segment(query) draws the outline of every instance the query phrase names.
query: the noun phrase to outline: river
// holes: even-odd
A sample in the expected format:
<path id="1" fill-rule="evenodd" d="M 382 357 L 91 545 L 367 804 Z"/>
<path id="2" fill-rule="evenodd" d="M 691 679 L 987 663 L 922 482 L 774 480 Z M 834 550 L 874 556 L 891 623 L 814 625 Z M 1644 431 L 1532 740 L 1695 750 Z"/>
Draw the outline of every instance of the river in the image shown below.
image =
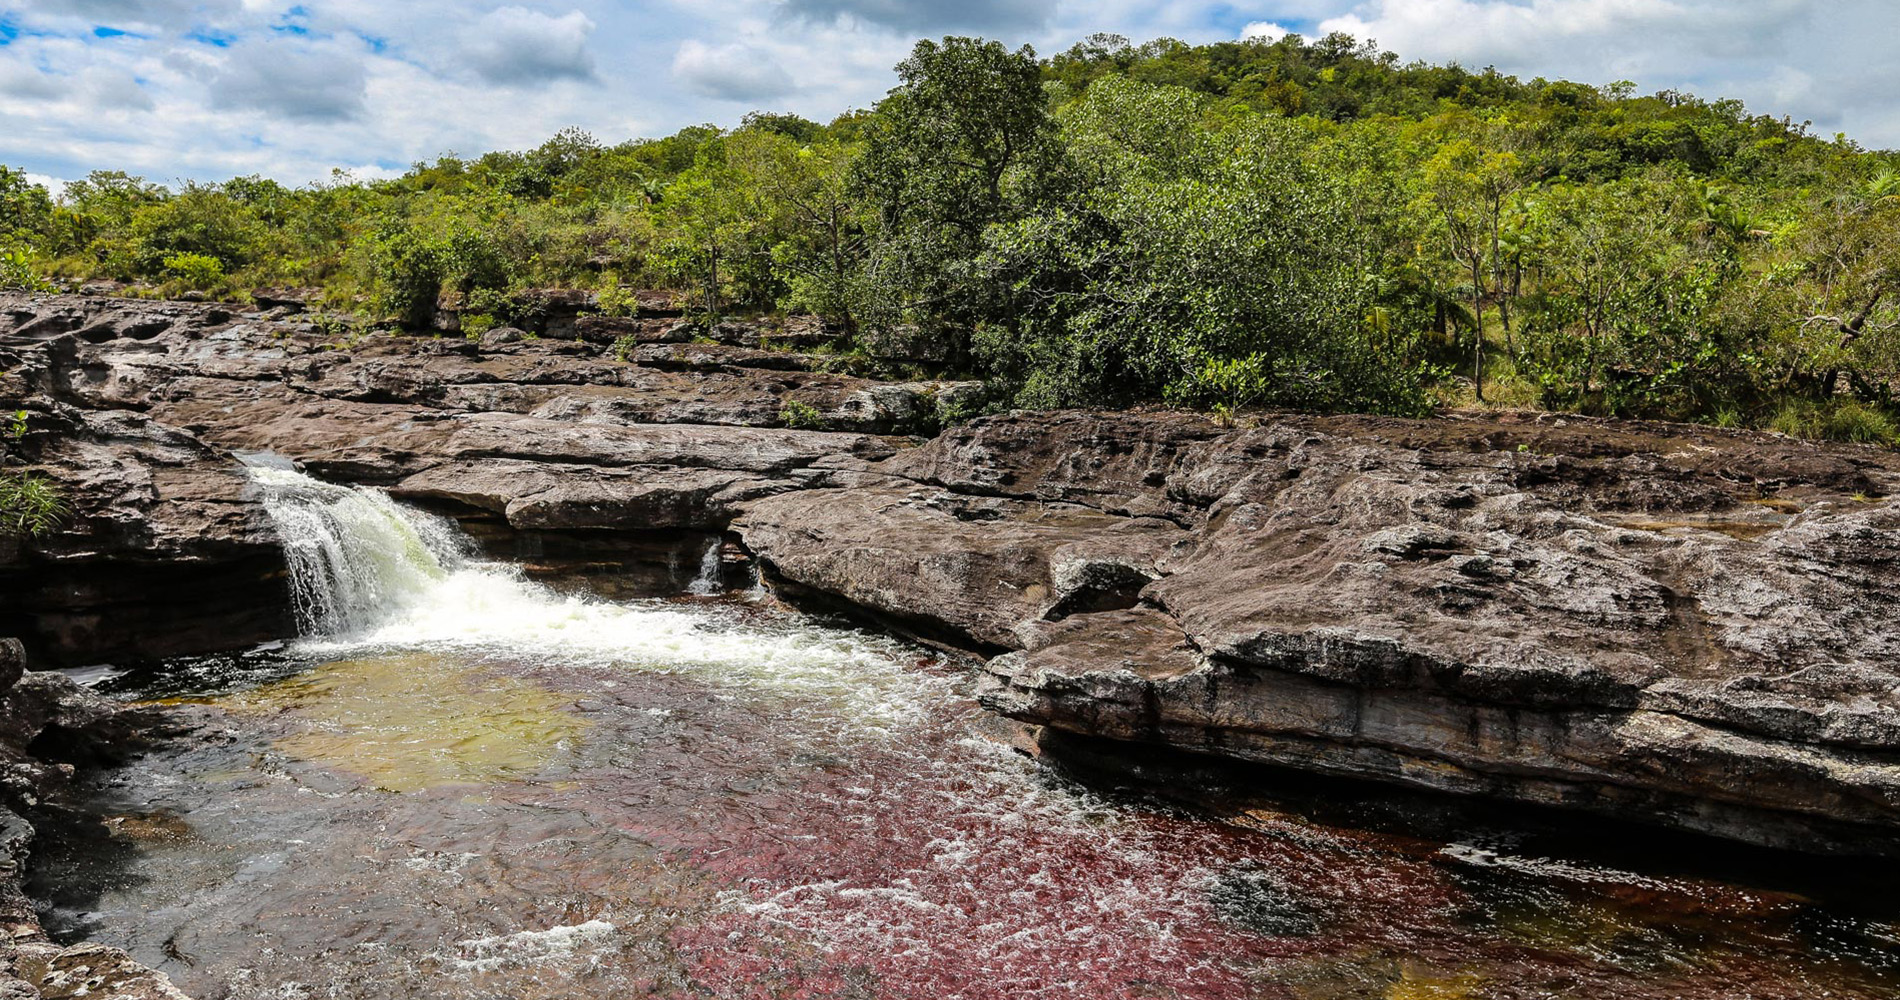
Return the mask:
<path id="1" fill-rule="evenodd" d="M 1436 815 L 1434 806 L 1322 784 L 1187 805 L 1153 787 L 1120 788 L 1037 757 L 972 701 L 967 668 L 916 646 L 797 614 L 751 593 L 714 596 L 712 558 L 680 599 L 615 603 L 555 594 L 474 555 L 452 525 L 367 491 L 330 486 L 268 464 L 254 471 L 288 546 L 305 635 L 280 645 L 102 678 L 100 688 L 153 705 L 163 721 L 155 747 L 127 765 L 88 778 L 76 815 L 41 844 L 31 885 L 55 934 L 122 946 L 204 1000 L 223 998 L 1020 998 L 1780 998 L 1900 996 L 1900 905 L 1882 884 L 1837 871 L 1736 879 L 1673 840 L 1628 827 L 1576 832 Z"/>

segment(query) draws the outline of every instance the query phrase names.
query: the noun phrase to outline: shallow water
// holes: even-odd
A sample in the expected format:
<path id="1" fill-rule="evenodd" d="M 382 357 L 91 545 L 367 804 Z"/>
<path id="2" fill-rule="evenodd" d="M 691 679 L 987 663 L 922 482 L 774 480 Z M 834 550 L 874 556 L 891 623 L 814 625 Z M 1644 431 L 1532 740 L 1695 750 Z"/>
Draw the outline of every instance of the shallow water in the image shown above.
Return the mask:
<path id="1" fill-rule="evenodd" d="M 55 932 L 123 946 L 201 998 L 436 997 L 1342 998 L 1567 997 L 1900 997 L 1900 905 L 1873 889 L 1829 899 L 1607 861 L 1600 850 L 1552 854 L 1514 828 L 1413 820 L 1393 796 L 1341 803 L 1326 790 L 1196 809 L 1090 786 L 1012 748 L 969 698 L 964 671 L 914 647 L 742 601 L 607 603 L 552 596 L 500 568 L 456 559 L 446 532 L 392 506 L 325 521 L 374 521 L 369 535 L 404 559 L 314 600 L 333 636 L 104 682 L 127 697 L 158 701 L 176 730 L 140 760 L 94 779 L 71 829 L 43 841 L 34 884 Z M 1645 832 L 1623 829 L 1625 855 L 1644 857 Z M 356 505 L 351 498 L 319 491 L 315 503 Z"/>

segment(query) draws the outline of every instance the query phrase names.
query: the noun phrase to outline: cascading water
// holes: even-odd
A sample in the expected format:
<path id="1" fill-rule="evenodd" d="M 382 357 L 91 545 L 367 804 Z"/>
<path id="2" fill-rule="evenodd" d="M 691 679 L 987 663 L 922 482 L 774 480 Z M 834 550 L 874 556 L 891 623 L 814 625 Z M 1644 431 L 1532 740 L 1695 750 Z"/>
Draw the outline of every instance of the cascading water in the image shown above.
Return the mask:
<path id="1" fill-rule="evenodd" d="M 738 628 L 723 610 L 657 602 L 615 603 L 557 593 L 525 579 L 513 565 L 474 560 L 472 542 L 450 521 L 395 502 L 377 490 L 327 484 L 278 463 L 252 459 L 251 475 L 284 542 L 303 636 L 295 645 L 302 654 L 332 658 L 397 650 L 456 650 L 459 654 L 571 665 L 586 664 L 691 675 L 712 685 L 819 697 L 849 708 L 830 737 L 851 740 L 921 716 L 924 680 L 903 671 L 892 654 L 896 644 L 866 636 L 804 626 Z M 714 540 L 688 593 L 719 595 L 720 542 Z"/>
<path id="2" fill-rule="evenodd" d="M 336 486 L 274 464 L 252 464 L 251 477 L 284 543 L 299 626 L 305 634 L 342 635 L 361 631 L 429 594 L 465 562 L 466 540 L 450 522 L 396 504 L 380 492 Z"/>
<path id="3" fill-rule="evenodd" d="M 702 558 L 695 578 L 688 587 L 688 593 L 697 596 L 716 596 L 723 592 L 722 569 L 723 540 L 715 536 Z"/>

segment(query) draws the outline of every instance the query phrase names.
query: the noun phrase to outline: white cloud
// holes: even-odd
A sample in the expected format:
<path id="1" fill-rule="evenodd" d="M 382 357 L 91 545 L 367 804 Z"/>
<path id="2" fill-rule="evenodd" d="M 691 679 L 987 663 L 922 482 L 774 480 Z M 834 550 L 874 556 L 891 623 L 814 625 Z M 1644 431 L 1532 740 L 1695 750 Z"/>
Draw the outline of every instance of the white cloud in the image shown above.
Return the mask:
<path id="1" fill-rule="evenodd" d="M 751 108 L 796 112 L 819 121 L 878 100 L 895 81 L 892 69 L 919 35 L 956 31 L 1031 43 L 1047 55 L 1099 31 L 1119 33 L 1139 42 L 1163 35 L 1204 43 L 1291 27 L 1312 38 L 1336 28 L 1374 39 L 1403 56 L 1601 83 L 1629 77 L 1643 90 L 1684 89 L 1708 97 L 1740 97 L 1755 111 L 1812 120 L 1824 135 L 1840 129 L 1869 145 L 1900 147 L 1900 65 L 1886 50 L 1900 33 L 1900 4 L 1890 0 L 1376 0 L 1090 0 L 979 0 L 958 4 L 908 0 L 257 0 L 0 0 L 11 41 L 0 35 L 0 162 L 52 177 L 78 177 L 93 169 L 124 169 L 164 183 L 262 173 L 294 184 L 326 178 L 339 163 L 365 177 L 385 175 L 442 153 L 529 148 L 570 123 L 612 142 L 709 121 L 732 125 Z M 130 36 L 93 37 L 100 25 L 133 31 Z"/>
<path id="2" fill-rule="evenodd" d="M 1269 43 L 1275 42 L 1291 33 L 1289 29 L 1271 21 L 1255 21 L 1244 26 L 1240 34 L 1240 39 L 1244 41 L 1248 40 Z"/>
<path id="3" fill-rule="evenodd" d="M 789 75 L 770 55 L 753 46 L 741 43 L 714 46 L 689 39 L 681 45 L 672 64 L 672 73 L 694 93 L 715 99 L 731 101 L 756 101 L 782 96 L 792 90 L 794 85 Z"/>
<path id="4" fill-rule="evenodd" d="M 359 181 L 366 181 L 389 180 L 400 176 L 406 172 L 406 168 L 388 167 L 376 164 L 363 164 L 353 167 L 339 168 L 345 174 Z"/>
<path id="5" fill-rule="evenodd" d="M 534 84 L 559 79 L 592 79 L 595 75 L 595 62 L 587 43 L 596 23 L 578 10 L 556 17 L 518 6 L 507 6 L 489 12 L 462 32 L 463 57 L 482 78 L 499 84 Z"/>
<path id="6" fill-rule="evenodd" d="M 178 27 L 194 21 L 221 22 L 239 13 L 245 6 L 237 0 L 35 0 L 30 9 L 36 14 L 58 17 L 67 17 L 121 27 L 129 25 L 159 27 Z"/>
<path id="7" fill-rule="evenodd" d="M 930 34 L 938 32 L 971 30 L 1013 34 L 1042 27 L 1050 22 L 1056 10 L 1056 0 L 957 0 L 953 2 L 938 0 L 785 0 L 782 10 L 790 18 L 826 23 L 839 22 L 870 26 L 901 32 Z"/>
<path id="8" fill-rule="evenodd" d="M 1652 71 L 1674 60 L 1707 58 L 1711 46 L 1731 59 L 1751 45 L 1765 45 L 1803 15 L 1805 5 L 1794 0 L 1757 0 L 1751 3 L 1710 2 L 1706 0 L 1529 0 L 1523 4 L 1490 0 L 1377 0 L 1319 24 L 1320 33 L 1342 31 L 1362 39 L 1371 38 L 1407 57 L 1515 66 L 1564 64 L 1571 72 L 1596 70 L 1594 77 Z"/>
<path id="9" fill-rule="evenodd" d="M 289 41 L 270 40 L 236 47 L 210 83 L 212 106 L 224 110 L 248 109 L 296 120 L 323 122 L 355 118 L 364 113 L 367 72 L 359 57 L 331 49 L 310 49 Z"/>
<path id="10" fill-rule="evenodd" d="M 1320 22 L 1320 32 L 1340 31 L 1375 40 L 1404 58 L 1492 66 L 1514 74 L 1604 83 L 1627 78 L 1644 90 L 1684 89 L 1705 98 L 1740 97 L 1752 111 L 1812 120 L 1824 131 L 1843 129 L 1873 146 L 1900 147 L 1900 115 L 1890 97 L 1900 90 L 1900 68 L 1888 51 L 1900 31 L 1900 5 L 1888 0 L 1746 0 L 1371 0 Z"/>
<path id="11" fill-rule="evenodd" d="M 60 96 L 68 89 L 66 83 L 59 78 L 30 66 L 0 61 L 0 95 L 14 100 L 35 101 L 51 100 Z"/>
<path id="12" fill-rule="evenodd" d="M 155 110 L 156 105 L 152 97 L 131 73 L 121 70 L 100 67 L 89 69 L 82 74 L 83 86 L 90 102 L 103 109 L 146 111 Z"/>

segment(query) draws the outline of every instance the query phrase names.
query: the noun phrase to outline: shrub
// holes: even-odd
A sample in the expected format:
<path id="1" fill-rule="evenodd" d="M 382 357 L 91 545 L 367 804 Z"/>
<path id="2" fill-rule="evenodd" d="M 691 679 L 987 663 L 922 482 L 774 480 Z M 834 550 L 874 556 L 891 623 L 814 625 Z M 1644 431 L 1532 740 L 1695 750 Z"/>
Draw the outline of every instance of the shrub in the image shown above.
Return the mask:
<path id="1" fill-rule="evenodd" d="M 606 316 L 631 317 L 638 313 L 638 303 L 633 291 L 623 286 L 616 277 L 609 275 L 603 280 L 597 292 L 597 313 Z"/>
<path id="2" fill-rule="evenodd" d="M 1817 404 L 1798 401 L 1786 401 L 1767 422 L 1768 429 L 1794 437 L 1855 443 L 1893 445 L 1900 442 L 1900 425 L 1884 410 L 1861 402 L 1849 400 Z"/>
<path id="3" fill-rule="evenodd" d="M 781 420 L 788 428 L 821 429 L 825 426 L 822 413 L 815 406 L 796 400 L 787 400 L 780 413 Z"/>
<path id="4" fill-rule="evenodd" d="M 1823 437 L 1829 440 L 1892 445 L 1900 438 L 1900 431 L 1891 417 L 1884 411 L 1860 402 L 1848 402 L 1824 408 L 1819 419 Z"/>
<path id="5" fill-rule="evenodd" d="M 448 269 L 446 261 L 448 251 L 441 240 L 428 236 L 418 228 L 386 221 L 370 238 L 369 247 L 373 279 L 378 291 L 378 302 L 384 311 L 411 327 L 425 327 L 433 315 Z"/>
<path id="6" fill-rule="evenodd" d="M 0 243 L 0 289 L 35 291 L 47 291 L 49 287 L 39 274 L 28 251 L 21 247 L 11 247 Z"/>
<path id="7" fill-rule="evenodd" d="M 57 486 L 44 478 L 27 473 L 0 474 L 0 534 L 23 535 L 29 537 L 41 536 L 57 526 L 66 516 L 69 508 Z"/>
<path id="8" fill-rule="evenodd" d="M 194 290 L 209 291 L 221 285 L 226 277 L 223 264 L 218 258 L 203 254 L 190 252 L 180 252 L 167 255 L 163 260 L 163 271 L 166 276 Z"/>
<path id="9" fill-rule="evenodd" d="M 491 314 L 483 312 L 461 314 L 459 322 L 461 332 L 470 339 L 479 339 L 483 334 L 499 325 L 498 319 Z"/>

